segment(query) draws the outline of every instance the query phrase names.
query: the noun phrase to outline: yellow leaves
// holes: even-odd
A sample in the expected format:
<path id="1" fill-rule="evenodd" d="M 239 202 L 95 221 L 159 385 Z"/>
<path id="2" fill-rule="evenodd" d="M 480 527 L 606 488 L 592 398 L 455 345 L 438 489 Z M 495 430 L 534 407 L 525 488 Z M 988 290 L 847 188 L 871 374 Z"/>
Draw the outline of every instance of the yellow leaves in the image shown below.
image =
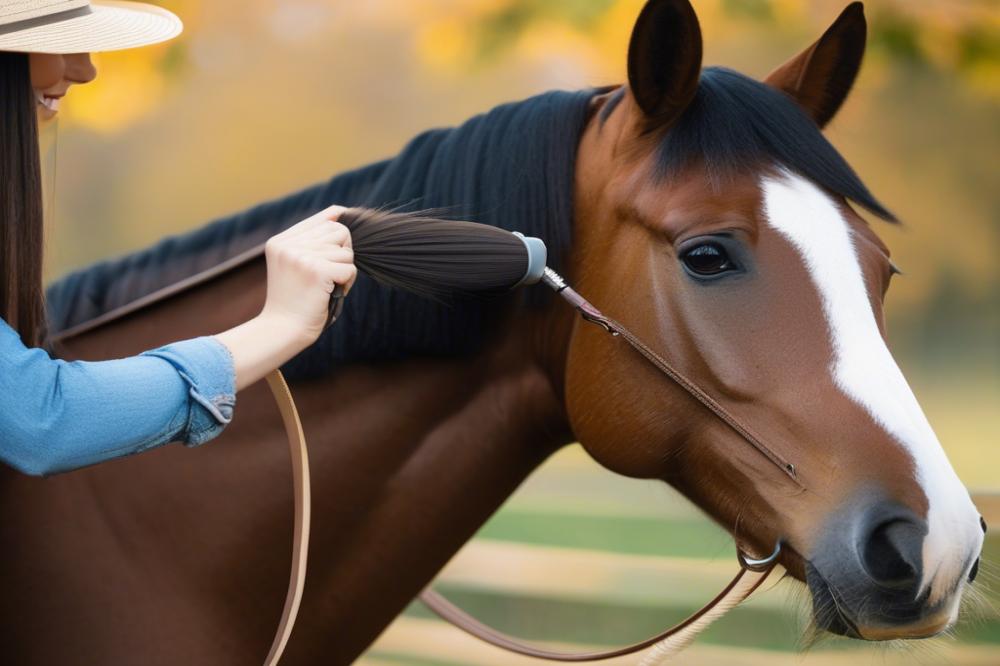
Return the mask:
<path id="1" fill-rule="evenodd" d="M 595 71 L 598 58 L 592 41 L 579 31 L 560 22 L 546 21 L 535 25 L 524 32 L 518 40 L 515 47 L 519 59 L 527 63 L 529 70 L 536 72 L 542 81 L 545 73 L 552 75 L 555 80 L 553 84 L 558 85 L 565 81 L 578 80 L 582 86 L 590 82 L 585 72 Z"/>
<path id="2" fill-rule="evenodd" d="M 430 66 L 448 70 L 457 70 L 471 59 L 473 45 L 469 35 L 469 28 L 463 20 L 452 18 L 443 18 L 428 23 L 419 30 L 416 41 L 416 48 L 419 56 Z"/>
<path id="3" fill-rule="evenodd" d="M 176 14 L 181 19 L 184 24 L 184 34 L 188 35 L 198 30 L 201 24 L 201 12 L 204 4 L 203 0 L 142 0 L 162 7 Z"/>
<path id="4" fill-rule="evenodd" d="M 931 63 L 941 69 L 945 69 L 953 67 L 958 58 L 960 50 L 960 42 L 958 33 L 950 26 L 935 22 L 926 24 L 917 34 L 916 39 L 921 51 Z"/>
<path id="5" fill-rule="evenodd" d="M 539 63 L 559 62 L 572 57 L 581 57 L 589 62 L 594 60 L 594 40 L 559 8 L 517 0 L 469 0 L 455 3 L 430 3 L 439 10 L 422 13 L 417 28 L 415 47 L 418 57 L 430 68 L 454 74 L 472 69 L 479 63 L 510 55 L 512 60 Z M 450 6 L 449 12 L 440 11 L 441 6 Z"/>
<path id="6" fill-rule="evenodd" d="M 803 22 L 807 7 L 803 0 L 773 0 L 770 4 L 771 11 L 776 21 L 781 22 L 794 21 L 798 23 Z M 834 14 L 830 14 L 832 19 Z"/>
<path id="7" fill-rule="evenodd" d="M 623 82 L 629 37 L 644 0 L 365 0 L 164 0 L 161 4 L 179 13 L 187 27 L 179 43 L 95 56 L 100 72 L 96 82 L 74 88 L 66 99 L 61 124 L 65 134 L 85 129 L 114 135 L 145 121 L 141 143 L 124 152 L 117 141 L 98 142 L 111 160 L 156 165 L 139 177 L 131 173 L 111 203 L 93 203 L 83 183 L 103 187 L 101 173 L 78 185 L 60 184 L 70 202 L 89 202 L 87 211 L 124 226 L 153 201 L 173 209 L 177 189 L 196 193 L 204 184 L 191 176 L 191 165 L 208 168 L 201 152 L 211 147 L 210 169 L 224 175 L 210 195 L 192 197 L 177 208 L 188 221 L 233 207 L 348 165 L 389 154 L 411 135 L 430 125 L 456 121 L 499 102 L 545 89 Z M 1000 17 L 993 2 L 874 0 L 867 3 L 870 39 L 862 77 L 832 128 L 832 137 L 881 196 L 917 229 L 934 229 L 934 234 L 902 234 L 892 241 L 905 267 L 924 264 L 894 288 L 894 301 L 906 309 L 926 300 L 936 280 L 932 266 L 961 265 L 956 274 L 972 289 L 978 275 L 991 275 L 988 250 L 996 247 L 996 236 L 987 223 L 996 203 L 989 185 L 994 150 L 989 112 L 1000 99 L 1000 59 L 995 46 Z M 705 35 L 706 63 L 719 63 L 759 76 L 821 35 L 848 0 L 768 0 L 769 17 L 739 9 L 742 0 L 693 0 Z M 315 17 L 324 39 L 293 44 L 275 17 L 294 8 L 336 7 Z M 891 38 L 916 47 L 920 60 L 907 60 Z M 190 49 L 182 82 L 174 82 L 174 63 Z M 151 116 L 167 102 L 177 113 Z M 177 210 L 153 224 L 174 224 Z M 281 168 L 259 168 L 266 161 Z"/>
<path id="8" fill-rule="evenodd" d="M 406 9 L 416 30 L 415 46 L 416 54 L 428 67 L 451 73 L 457 73 L 467 68 L 476 57 L 477 40 L 476 35 L 477 30 L 488 16 L 502 11 L 510 4 L 510 0 L 458 0 L 451 2 L 442 2 L 438 0 L 418 0 L 412 3 L 406 3 Z"/>
<path id="9" fill-rule="evenodd" d="M 620 0 L 615 3 L 598 23 L 593 36 L 602 59 L 609 71 L 617 75 L 615 78 L 623 80 L 625 71 L 625 59 L 632 30 L 637 16 L 644 4 L 644 0 Z"/>
<path id="10" fill-rule="evenodd" d="M 996 102 L 1000 102 L 1000 62 L 994 61 L 981 61 L 968 67 L 966 74 L 966 78 L 972 88 L 976 91 L 991 98 Z"/>
<path id="11" fill-rule="evenodd" d="M 632 27 L 646 0 L 614 0 L 607 7 L 594 5 L 589 20 L 579 21 L 580 8 L 570 0 L 549 3 L 542 0 L 402 0 L 370 4 L 344 5 L 341 20 L 358 21 L 359 30 L 379 31 L 401 26 L 412 43 L 413 58 L 428 72 L 465 77 L 484 61 L 564 63 L 575 57 L 599 82 L 624 80 L 625 58 Z M 984 47 L 969 44 L 968 31 L 979 30 L 987 44 L 1000 28 L 1000 13 L 989 4 L 911 3 L 901 0 L 885 0 L 868 6 L 872 49 L 865 72 L 870 88 L 881 84 L 897 66 L 895 54 L 878 33 L 899 25 L 912 26 L 912 40 L 921 57 L 937 69 L 952 72 L 974 95 L 1000 100 L 1000 64 L 994 55 L 979 56 Z M 145 118 L 163 99 L 167 85 L 164 62 L 173 47 L 169 45 L 95 56 L 102 73 L 96 83 L 78 88 L 66 99 L 65 122 L 108 133 L 120 131 Z M 697 0 L 696 6 L 710 57 L 720 44 L 732 44 L 734 49 L 752 47 L 754 35 L 804 32 L 817 35 L 843 5 L 835 0 L 767 0 L 767 21 L 740 9 L 742 0 Z M 218 15 L 236 11 L 199 0 L 161 0 L 157 3 L 174 11 L 184 20 L 186 29 L 182 44 L 220 20 Z M 249 0 L 242 5 L 244 14 L 267 16 L 282 0 Z"/>
<path id="12" fill-rule="evenodd" d="M 466 19 L 474 17 L 481 17 L 501 11 L 511 4 L 511 0 L 409 0 L 405 2 L 387 3 L 383 8 L 385 13 L 403 17 L 409 20 L 430 21 L 436 20 L 446 17 L 461 17 Z"/>
<path id="13" fill-rule="evenodd" d="M 588 51 L 590 42 L 586 37 L 579 32 L 562 23 L 551 21 L 547 21 L 527 30 L 517 44 L 519 52 L 533 58 L 541 58 L 554 52 L 561 53 L 580 51 Z"/>

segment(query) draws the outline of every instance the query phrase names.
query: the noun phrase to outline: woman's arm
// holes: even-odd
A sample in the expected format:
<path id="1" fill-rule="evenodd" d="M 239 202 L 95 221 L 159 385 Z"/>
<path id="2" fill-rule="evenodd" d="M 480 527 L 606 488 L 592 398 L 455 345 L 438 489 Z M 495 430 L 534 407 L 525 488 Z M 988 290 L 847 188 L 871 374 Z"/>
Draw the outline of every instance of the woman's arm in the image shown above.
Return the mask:
<path id="1" fill-rule="evenodd" d="M 267 241 L 268 284 L 266 304 L 259 316 L 224 333 L 171 344 L 131 358 L 102 362 L 68 362 L 52 359 L 43 350 L 26 348 L 15 331 L 0 319 L 0 460 L 30 475 L 47 475 L 143 451 L 174 440 L 196 446 L 218 435 L 232 418 L 237 391 L 253 383 L 316 340 L 325 322 L 330 295 L 336 283 L 351 287 L 356 275 L 348 230 L 334 221 L 343 208 L 331 207 Z"/>
<path id="2" fill-rule="evenodd" d="M 227 348 L 214 339 L 206 337 L 172 344 L 131 358 L 101 362 L 68 362 L 51 359 L 44 350 L 25 348 L 16 332 L 0 319 L 0 460 L 29 475 L 48 475 L 135 453 L 177 440 L 195 446 L 217 435 L 231 419 L 236 398 L 232 361 Z"/>

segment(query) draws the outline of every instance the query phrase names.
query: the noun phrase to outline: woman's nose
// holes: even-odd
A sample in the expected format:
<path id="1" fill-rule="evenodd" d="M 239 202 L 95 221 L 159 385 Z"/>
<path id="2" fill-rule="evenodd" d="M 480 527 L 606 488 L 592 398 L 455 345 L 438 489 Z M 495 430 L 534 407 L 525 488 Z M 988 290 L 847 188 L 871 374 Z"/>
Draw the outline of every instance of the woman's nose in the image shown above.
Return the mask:
<path id="1" fill-rule="evenodd" d="M 75 84 L 84 84 L 93 81 L 96 77 L 97 73 L 96 68 L 93 64 L 89 53 L 83 53 L 65 56 L 66 60 L 66 71 L 65 78 Z"/>

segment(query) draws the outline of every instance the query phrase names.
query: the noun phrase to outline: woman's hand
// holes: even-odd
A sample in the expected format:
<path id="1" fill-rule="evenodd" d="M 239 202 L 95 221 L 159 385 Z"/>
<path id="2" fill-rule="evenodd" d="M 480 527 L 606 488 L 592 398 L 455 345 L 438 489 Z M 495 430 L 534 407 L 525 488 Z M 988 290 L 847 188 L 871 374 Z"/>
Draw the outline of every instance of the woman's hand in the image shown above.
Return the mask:
<path id="1" fill-rule="evenodd" d="M 329 300 L 336 285 L 342 285 L 346 292 L 352 287 L 356 277 L 350 234 L 347 228 L 336 220 L 345 209 L 340 206 L 332 206 L 271 238 L 265 246 L 268 276 L 266 302 L 260 314 L 252 320 L 216 336 L 231 352 L 235 365 L 237 391 L 257 381 L 314 342 L 322 332 L 328 315 Z"/>
<path id="2" fill-rule="evenodd" d="M 266 303 L 261 315 L 286 321 L 291 329 L 298 332 L 307 345 L 315 341 L 322 332 L 328 316 L 329 301 L 336 285 L 342 285 L 346 292 L 352 287 L 356 277 L 350 231 L 336 220 L 345 209 L 340 206 L 332 206 L 284 231 L 268 240 L 265 247 L 268 276 Z"/>

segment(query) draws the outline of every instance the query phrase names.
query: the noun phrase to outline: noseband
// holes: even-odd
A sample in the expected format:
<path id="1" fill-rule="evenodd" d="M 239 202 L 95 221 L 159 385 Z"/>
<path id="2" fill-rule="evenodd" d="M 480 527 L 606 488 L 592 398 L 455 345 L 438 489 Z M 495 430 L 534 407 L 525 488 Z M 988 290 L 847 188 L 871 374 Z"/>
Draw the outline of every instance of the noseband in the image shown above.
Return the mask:
<path id="1" fill-rule="evenodd" d="M 640 666 L 654 666 L 688 645 L 701 630 L 746 599 L 761 585 L 775 567 L 782 549 L 780 539 L 769 556 L 759 559 L 751 557 L 737 544 L 738 572 L 719 594 L 684 620 L 652 637 L 622 648 L 582 653 L 564 653 L 542 649 L 519 641 L 480 622 L 428 587 L 420 595 L 421 601 L 441 618 L 480 640 L 513 653 L 560 662 L 589 662 L 629 655 L 650 648 Z M 307 449 L 300 419 L 291 394 L 279 370 L 275 370 L 266 378 L 282 416 L 291 453 L 295 503 L 292 567 L 282 618 L 264 666 L 275 666 L 280 659 L 293 628 L 304 588 L 310 517 L 310 492 Z M 794 466 L 764 444 L 760 438 L 712 397 L 616 320 L 605 315 L 569 286 L 561 275 L 546 267 L 542 282 L 550 287 L 579 312 L 583 320 L 599 326 L 616 338 L 624 340 L 650 363 L 708 409 L 781 470 L 783 474 L 801 488 Z M 334 292 L 329 311 L 328 326 L 337 320 L 343 305 L 343 293 L 339 286 Z"/>

